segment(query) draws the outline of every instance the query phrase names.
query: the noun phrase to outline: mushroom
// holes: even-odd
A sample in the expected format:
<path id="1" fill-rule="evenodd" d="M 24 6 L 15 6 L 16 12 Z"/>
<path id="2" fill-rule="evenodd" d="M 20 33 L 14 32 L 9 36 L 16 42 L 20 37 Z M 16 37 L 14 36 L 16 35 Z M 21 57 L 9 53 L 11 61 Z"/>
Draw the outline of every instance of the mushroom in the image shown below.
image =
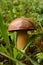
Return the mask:
<path id="1" fill-rule="evenodd" d="M 26 46 L 26 41 L 28 37 L 27 31 L 35 30 L 35 27 L 31 19 L 29 18 L 18 18 L 14 20 L 9 24 L 8 29 L 8 31 L 13 32 L 13 31 L 17 31 L 18 32 L 17 41 L 17 49 L 19 49 L 19 50 L 24 48 L 25 44 Z"/>

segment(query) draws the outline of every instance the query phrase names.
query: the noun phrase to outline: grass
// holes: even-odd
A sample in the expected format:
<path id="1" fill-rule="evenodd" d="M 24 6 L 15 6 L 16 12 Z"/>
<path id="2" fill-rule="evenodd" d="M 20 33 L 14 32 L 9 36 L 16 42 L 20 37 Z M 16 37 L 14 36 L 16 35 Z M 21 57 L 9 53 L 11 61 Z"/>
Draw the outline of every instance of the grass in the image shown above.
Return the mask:
<path id="1" fill-rule="evenodd" d="M 30 61 L 32 63 L 32 65 L 41 65 L 36 60 L 34 60 L 29 55 L 26 55 L 25 51 L 31 45 L 35 39 L 37 39 L 37 37 L 43 38 L 43 33 L 41 29 L 42 29 L 42 26 L 40 22 L 38 23 L 38 22 L 35 22 L 36 23 L 36 27 L 38 27 L 38 28 L 36 28 L 36 30 L 33 33 L 36 33 L 36 34 L 32 34 L 32 31 L 30 36 L 30 38 L 29 37 L 24 48 L 22 50 L 18 50 L 16 46 L 16 40 L 17 40 L 17 33 L 15 32 L 14 33 L 10 33 L 8 32 L 7 27 L 9 23 L 8 22 L 10 22 L 12 20 L 18 17 L 22 17 L 23 16 L 24 17 L 25 14 L 26 14 L 26 12 L 23 13 L 23 12 L 22 13 L 18 10 L 19 9 L 19 7 L 21 7 L 21 5 L 20 6 L 18 6 L 18 8 L 16 6 L 20 4 L 15 1 L 15 3 L 17 3 L 17 4 L 15 4 L 15 9 L 17 9 L 17 11 L 16 11 L 17 13 L 16 13 L 16 15 L 14 14 L 14 12 L 13 12 L 13 7 L 14 7 L 14 5 L 13 5 L 13 1 L 12 2 L 9 0 L 9 1 L 6 1 L 6 0 L 4 1 L 2 0 L 0 1 L 0 4 L 2 5 L 0 9 L 0 32 L 2 33 L 0 34 L 0 38 L 4 38 L 2 40 L 4 40 L 4 41 L 6 45 L 5 46 L 3 46 L 2 41 L 0 45 L 0 53 L 1 55 L 9 59 L 9 60 L 12 60 L 12 62 L 15 62 L 16 63 L 16 65 L 27 65 L 25 63 L 22 63 L 20 60 L 17 59 L 17 55 L 20 58 L 20 56 L 25 56 L 28 61 Z M 12 39 L 11 40 L 9 40 L 9 35 L 10 35 L 10 37 L 12 37 Z M 27 14 L 26 17 L 30 17 Z M 34 14 L 31 11 L 32 15 L 31 16 Z M 32 4 L 32 1 L 29 3 Z M 11 40 L 12 40 L 12 44 L 11 44 Z M 11 62 L 8 65 L 10 65 L 11 64 Z M 35 15 L 36 18 L 38 17 Z M 32 11 L 34 10 L 34 7 Z M 25 9 L 21 11 L 24 11 Z M 5 16 L 5 19 L 4 19 L 4 16 Z M 14 45 L 13 48 L 12 45 Z M 25 2 L 24 0 L 23 3 Z M 6 7 L 4 8 L 4 6 Z M 19 11 L 18 13 L 17 11 Z M 36 11 L 34 13 L 38 11 Z M 10 12 L 9 14 L 8 12 Z M 37 13 L 39 15 L 39 13 Z M 5 22 L 7 22 L 6 24 Z M 12 65 L 14 65 L 14 63 Z M 1 64 L 4 65 L 4 64 Z M 21 3 L 21 4 L 23 4 Z M 26 4 L 26 5 L 28 5 Z M 27 8 L 28 9 L 28 7 Z M 30 13 L 28 12 L 30 14 Z M 20 13 L 20 15 L 19 14 Z M 16 17 L 16 16 L 18 16 Z M 36 19 L 35 19 L 37 21 Z M 22 2 L 22 1 L 21 2 Z M 5 4 L 5 5 L 4 4 Z M 33 4 L 34 5 L 34 4 Z M 3 6 L 4 5 L 4 6 Z M 29 5 L 30 6 L 30 5 Z M 24 8 L 24 7 L 23 7 Z M 30 10 L 30 9 L 29 9 Z M 27 10 L 26 11 L 27 11 Z M 34 17 L 34 16 L 33 17 Z M 36 31 L 36 32 L 35 32 Z M 40 32 L 41 31 L 41 32 Z M 1 39 L 0 39 L 1 40 Z M 2 62 L 3 63 L 3 62 Z M 5 64 L 6 65 L 6 64 Z"/>

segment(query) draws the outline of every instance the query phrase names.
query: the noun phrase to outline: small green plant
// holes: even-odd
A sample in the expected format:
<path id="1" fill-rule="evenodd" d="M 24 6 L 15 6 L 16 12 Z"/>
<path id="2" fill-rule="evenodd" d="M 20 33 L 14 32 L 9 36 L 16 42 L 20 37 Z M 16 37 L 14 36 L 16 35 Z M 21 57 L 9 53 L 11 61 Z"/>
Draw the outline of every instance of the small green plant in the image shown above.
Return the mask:
<path id="1" fill-rule="evenodd" d="M 42 60 L 43 62 L 43 52 L 36 54 L 36 58 L 39 64 Z"/>

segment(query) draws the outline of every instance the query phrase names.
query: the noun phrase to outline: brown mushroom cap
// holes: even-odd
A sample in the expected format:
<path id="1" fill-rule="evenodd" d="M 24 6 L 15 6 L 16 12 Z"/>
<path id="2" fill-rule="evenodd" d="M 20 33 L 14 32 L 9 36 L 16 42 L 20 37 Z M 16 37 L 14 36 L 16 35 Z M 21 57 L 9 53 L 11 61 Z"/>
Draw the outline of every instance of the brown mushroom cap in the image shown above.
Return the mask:
<path id="1" fill-rule="evenodd" d="M 30 18 L 18 18 L 14 20 L 9 24 L 8 29 L 8 31 L 12 31 L 23 30 L 34 30 L 35 28 L 34 24 Z"/>

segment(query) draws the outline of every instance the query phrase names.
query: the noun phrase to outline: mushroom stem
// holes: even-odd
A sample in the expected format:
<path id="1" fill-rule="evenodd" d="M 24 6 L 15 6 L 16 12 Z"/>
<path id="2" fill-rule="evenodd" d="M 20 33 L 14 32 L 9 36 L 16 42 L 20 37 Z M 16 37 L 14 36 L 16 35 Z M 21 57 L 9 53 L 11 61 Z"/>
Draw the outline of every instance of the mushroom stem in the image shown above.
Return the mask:
<path id="1" fill-rule="evenodd" d="M 17 48 L 20 49 L 18 50 L 23 49 L 24 45 L 25 47 L 26 41 L 28 37 L 27 31 L 20 31 L 18 32 L 17 41 Z"/>

